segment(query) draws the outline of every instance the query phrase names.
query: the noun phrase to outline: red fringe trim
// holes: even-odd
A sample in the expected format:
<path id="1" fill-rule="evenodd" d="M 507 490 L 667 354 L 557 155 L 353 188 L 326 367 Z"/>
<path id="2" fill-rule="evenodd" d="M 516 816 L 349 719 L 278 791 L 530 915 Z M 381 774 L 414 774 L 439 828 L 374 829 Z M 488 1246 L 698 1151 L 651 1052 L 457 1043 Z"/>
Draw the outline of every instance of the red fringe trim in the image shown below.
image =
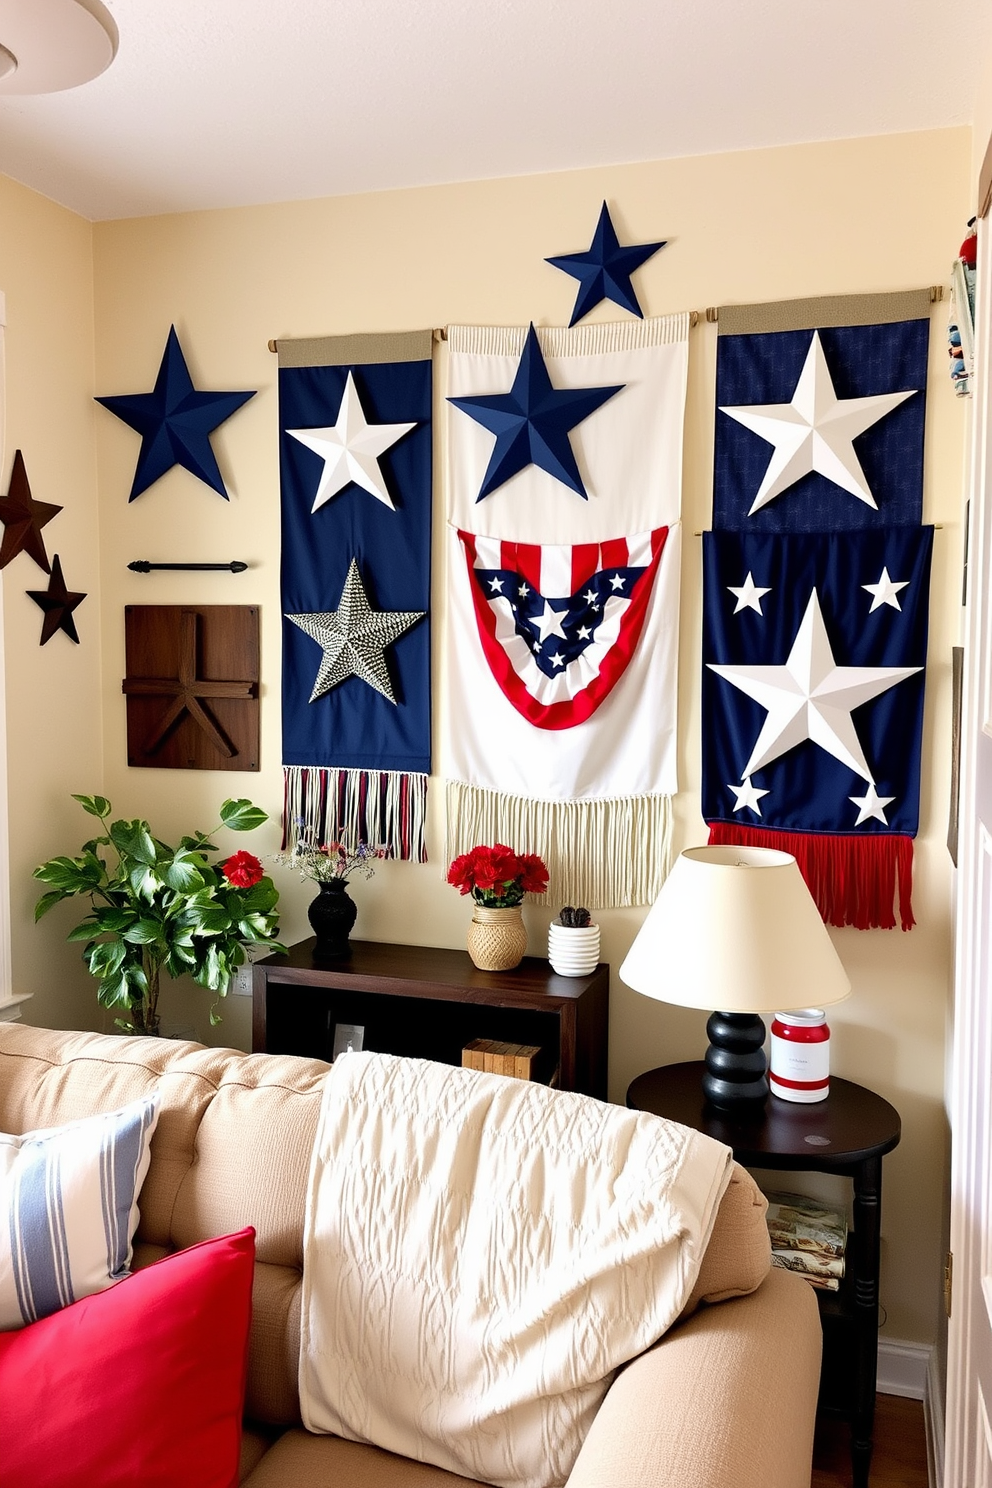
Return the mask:
<path id="1" fill-rule="evenodd" d="M 867 834 L 861 837 L 812 833 L 797 833 L 726 823 L 711 823 L 709 843 L 774 848 L 794 855 L 812 896 L 825 922 L 837 926 L 852 925 L 859 929 L 894 928 L 896 921 L 894 909 L 897 889 L 902 930 L 910 930 L 916 923 L 912 912 L 913 838 L 899 834 Z"/>

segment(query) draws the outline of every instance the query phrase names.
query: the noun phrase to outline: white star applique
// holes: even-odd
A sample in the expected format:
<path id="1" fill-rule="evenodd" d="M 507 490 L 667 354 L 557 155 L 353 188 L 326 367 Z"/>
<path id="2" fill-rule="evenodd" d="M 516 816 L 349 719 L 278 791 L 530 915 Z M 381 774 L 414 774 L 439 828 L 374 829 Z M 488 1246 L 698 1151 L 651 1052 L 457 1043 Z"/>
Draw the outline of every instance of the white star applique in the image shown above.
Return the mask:
<path id="1" fill-rule="evenodd" d="M 898 600 L 898 593 L 908 585 L 909 581 L 892 581 L 888 574 L 887 567 L 883 567 L 880 578 L 876 584 L 869 584 L 861 585 L 862 589 L 873 595 L 873 600 L 868 613 L 872 613 L 882 605 L 887 605 L 901 612 L 901 606 Z"/>
<path id="2" fill-rule="evenodd" d="M 752 783 L 750 776 L 745 776 L 741 785 L 736 786 L 728 782 L 727 787 L 735 796 L 734 813 L 747 809 L 752 810 L 757 816 L 761 817 L 760 799 L 769 794 L 768 790 L 755 787 Z"/>
<path id="3" fill-rule="evenodd" d="M 621 590 L 624 586 L 625 582 L 625 577 L 617 573 L 612 576 L 611 581 L 611 588 L 615 591 Z"/>
<path id="4" fill-rule="evenodd" d="M 349 370 L 335 425 L 321 428 L 286 430 L 288 434 L 319 455 L 325 462 L 311 511 L 315 511 L 353 482 L 394 511 L 395 507 L 386 486 L 377 458 L 417 425 L 416 421 L 390 424 L 371 424 L 367 422 L 352 374 Z"/>
<path id="5" fill-rule="evenodd" d="M 503 580 L 499 577 L 495 577 L 488 581 L 491 589 L 495 593 L 502 593 Z"/>
<path id="6" fill-rule="evenodd" d="M 566 610 L 555 610 L 546 599 L 543 612 L 534 619 L 539 631 L 540 639 L 542 643 L 551 635 L 565 640 L 564 621 Z"/>
<path id="7" fill-rule="evenodd" d="M 310 699 L 311 703 L 350 676 L 358 677 L 384 696 L 392 704 L 396 701 L 384 655 L 385 649 L 427 612 L 374 612 L 370 609 L 356 560 L 352 558 L 337 611 L 286 615 L 290 620 L 321 646 L 323 655 Z"/>
<path id="8" fill-rule="evenodd" d="M 737 602 L 733 613 L 737 614 L 746 608 L 753 610 L 760 615 L 764 615 L 761 606 L 761 599 L 771 591 L 770 587 L 763 587 L 755 585 L 751 571 L 749 571 L 742 586 L 726 586 L 729 592 L 736 597 Z"/>
<path id="9" fill-rule="evenodd" d="M 873 785 L 873 779 L 850 715 L 853 710 L 919 671 L 920 667 L 837 667 L 821 613 L 817 592 L 814 588 L 785 665 L 708 665 L 712 671 L 767 709 L 767 715 L 742 776 L 742 780 L 808 739 Z"/>
<path id="10" fill-rule="evenodd" d="M 883 808 L 891 803 L 896 797 L 879 797 L 874 783 L 869 783 L 868 789 L 865 795 L 861 797 L 849 797 L 852 803 L 859 807 L 859 813 L 855 825 L 858 826 L 872 818 L 876 819 L 883 824 L 888 825 Z"/>
<path id="11" fill-rule="evenodd" d="M 838 400 L 819 336 L 816 330 L 790 403 L 724 407 L 720 410 L 775 447 L 748 515 L 752 515 L 782 494 L 804 476 L 815 471 L 872 508 L 878 509 L 853 445 L 854 440 L 917 391 L 913 390 Z"/>

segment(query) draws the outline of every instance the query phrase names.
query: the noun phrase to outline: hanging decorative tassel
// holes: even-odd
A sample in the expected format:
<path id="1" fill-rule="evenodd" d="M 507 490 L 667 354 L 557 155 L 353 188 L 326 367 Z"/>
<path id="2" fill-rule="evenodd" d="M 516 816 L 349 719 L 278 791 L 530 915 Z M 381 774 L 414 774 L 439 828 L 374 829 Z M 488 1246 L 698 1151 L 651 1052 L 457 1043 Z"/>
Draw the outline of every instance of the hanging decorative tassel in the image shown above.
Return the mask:
<path id="1" fill-rule="evenodd" d="M 340 841 L 351 852 L 361 843 L 384 848 L 389 858 L 427 862 L 425 832 L 428 775 L 403 772 L 345 770 L 295 766 L 284 768 L 284 805 L 282 849 L 291 851 L 300 839 L 321 844 Z"/>
<path id="2" fill-rule="evenodd" d="M 896 927 L 895 906 L 897 893 L 901 928 L 909 931 L 915 924 L 912 908 L 913 839 L 907 835 L 874 833 L 859 837 L 816 833 L 796 833 L 717 822 L 710 826 L 709 843 L 771 848 L 793 854 L 825 923 L 840 926 L 850 925 L 860 929 Z"/>

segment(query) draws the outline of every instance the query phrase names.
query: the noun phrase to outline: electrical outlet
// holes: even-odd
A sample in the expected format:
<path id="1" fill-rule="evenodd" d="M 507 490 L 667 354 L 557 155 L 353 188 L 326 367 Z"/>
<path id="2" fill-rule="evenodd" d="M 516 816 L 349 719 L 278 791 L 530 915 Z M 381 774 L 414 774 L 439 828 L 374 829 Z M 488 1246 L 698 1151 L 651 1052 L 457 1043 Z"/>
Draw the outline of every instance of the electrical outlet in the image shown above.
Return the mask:
<path id="1" fill-rule="evenodd" d="M 251 997 L 253 990 L 253 962 L 267 952 L 265 947 L 246 947 L 247 959 L 237 970 L 229 988 L 229 993 L 233 995 Z"/>
<path id="2" fill-rule="evenodd" d="M 237 969 L 233 982 L 229 990 L 232 995 L 247 996 L 252 996 L 252 965 L 249 961 Z"/>

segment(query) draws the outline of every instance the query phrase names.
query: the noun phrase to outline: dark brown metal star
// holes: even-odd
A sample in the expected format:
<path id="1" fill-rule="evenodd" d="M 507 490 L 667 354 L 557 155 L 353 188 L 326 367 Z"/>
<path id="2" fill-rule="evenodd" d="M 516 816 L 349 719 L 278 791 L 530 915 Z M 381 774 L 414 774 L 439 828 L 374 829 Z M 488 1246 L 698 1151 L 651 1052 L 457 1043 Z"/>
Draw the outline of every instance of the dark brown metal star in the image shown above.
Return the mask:
<path id="1" fill-rule="evenodd" d="M 54 517 L 62 510 L 61 506 L 33 500 L 21 451 L 16 450 L 14 456 L 8 494 L 0 499 L 0 521 L 4 526 L 3 540 L 0 544 L 0 569 L 4 568 L 21 551 L 27 552 L 46 573 L 51 571 L 41 530 Z"/>
<path id="2" fill-rule="evenodd" d="M 49 583 L 47 591 L 27 591 L 29 597 L 45 612 L 40 644 L 44 645 L 58 630 L 63 630 L 71 640 L 78 644 L 79 639 L 72 613 L 87 596 L 85 593 L 71 592 L 66 589 L 58 554 L 53 556 Z"/>

